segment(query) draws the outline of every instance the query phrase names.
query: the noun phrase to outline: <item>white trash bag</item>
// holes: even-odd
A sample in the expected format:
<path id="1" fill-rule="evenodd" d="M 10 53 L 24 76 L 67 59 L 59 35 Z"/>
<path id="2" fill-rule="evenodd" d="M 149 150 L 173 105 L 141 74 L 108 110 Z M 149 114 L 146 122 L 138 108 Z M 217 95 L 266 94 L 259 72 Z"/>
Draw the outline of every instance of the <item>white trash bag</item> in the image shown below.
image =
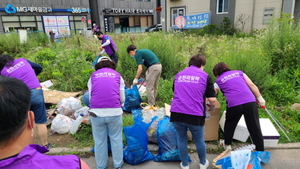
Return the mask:
<path id="1" fill-rule="evenodd" d="M 70 118 L 64 115 L 58 114 L 57 114 L 55 118 L 53 120 L 51 125 L 51 129 L 52 131 L 57 133 L 60 134 L 64 134 L 69 132 L 72 126 L 74 120 L 73 120 Z"/>
<path id="2" fill-rule="evenodd" d="M 82 108 L 81 102 L 80 100 L 73 97 L 68 97 L 70 98 L 65 98 L 60 101 L 58 105 L 58 109 L 57 109 L 60 114 L 70 117 L 75 111 L 81 108 Z"/>

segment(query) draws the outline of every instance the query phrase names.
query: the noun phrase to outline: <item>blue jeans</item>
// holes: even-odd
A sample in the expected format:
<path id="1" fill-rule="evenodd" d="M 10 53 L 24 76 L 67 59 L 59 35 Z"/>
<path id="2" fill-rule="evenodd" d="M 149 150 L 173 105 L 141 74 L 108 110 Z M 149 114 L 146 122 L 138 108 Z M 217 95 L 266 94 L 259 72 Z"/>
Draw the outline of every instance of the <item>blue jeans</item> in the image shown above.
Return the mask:
<path id="1" fill-rule="evenodd" d="M 90 103 L 89 92 L 86 92 L 83 96 L 82 100 L 84 104 L 88 107 L 90 107 Z"/>
<path id="2" fill-rule="evenodd" d="M 122 120 L 122 115 L 118 116 L 102 117 L 91 117 L 92 125 L 92 130 L 93 136 L 95 143 L 95 156 L 97 167 L 97 169 L 104 169 L 107 167 L 108 163 L 108 154 L 107 135 L 109 136 L 111 144 L 113 163 L 114 168 L 117 168 L 122 166 L 124 162 L 123 161 L 123 152 L 122 131 L 123 127 Z"/>
<path id="3" fill-rule="evenodd" d="M 177 132 L 177 138 L 178 146 L 183 167 L 184 166 L 188 166 L 188 162 L 187 137 L 187 131 L 188 129 L 191 131 L 194 142 L 195 143 L 199 159 L 201 164 L 205 165 L 206 161 L 206 145 L 204 139 L 204 126 L 198 126 L 192 125 L 182 122 L 173 122 L 175 128 Z"/>
<path id="4" fill-rule="evenodd" d="M 31 105 L 30 110 L 34 112 L 35 119 L 34 117 L 34 119 L 36 124 L 43 124 L 47 122 L 46 109 L 44 100 L 43 91 L 42 89 L 31 89 Z"/>

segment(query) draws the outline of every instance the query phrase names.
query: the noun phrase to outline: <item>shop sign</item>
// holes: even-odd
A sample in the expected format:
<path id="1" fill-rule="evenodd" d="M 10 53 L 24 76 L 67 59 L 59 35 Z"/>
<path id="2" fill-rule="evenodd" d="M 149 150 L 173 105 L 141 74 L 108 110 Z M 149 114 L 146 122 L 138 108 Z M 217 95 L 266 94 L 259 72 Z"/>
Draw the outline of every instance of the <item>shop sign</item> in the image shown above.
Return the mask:
<path id="1" fill-rule="evenodd" d="M 5 9 L 6 13 L 10 13 L 25 12 L 36 12 L 43 13 L 52 12 L 52 8 L 50 7 L 14 7 L 13 5 L 9 4 L 5 7 Z"/>
<path id="2" fill-rule="evenodd" d="M 127 9 L 115 8 L 110 8 L 108 9 L 104 9 L 104 12 L 107 13 L 122 14 L 152 14 L 153 12 L 153 10 L 151 9 L 133 9 L 125 8 Z"/>
<path id="3" fill-rule="evenodd" d="M 70 9 L 52 9 L 52 7 L 18 7 L 14 7 L 13 5 L 9 4 L 4 8 L 4 11 L 7 13 L 19 13 L 34 12 L 41 13 L 58 12 L 64 12 L 81 13 L 89 13 L 91 10 L 89 8 L 73 7 Z M 0 9 L 1 11 L 1 7 Z"/>
<path id="4" fill-rule="evenodd" d="M 73 10 L 70 12 L 75 13 L 89 13 L 91 10 L 88 8 L 72 7 L 71 9 Z"/>

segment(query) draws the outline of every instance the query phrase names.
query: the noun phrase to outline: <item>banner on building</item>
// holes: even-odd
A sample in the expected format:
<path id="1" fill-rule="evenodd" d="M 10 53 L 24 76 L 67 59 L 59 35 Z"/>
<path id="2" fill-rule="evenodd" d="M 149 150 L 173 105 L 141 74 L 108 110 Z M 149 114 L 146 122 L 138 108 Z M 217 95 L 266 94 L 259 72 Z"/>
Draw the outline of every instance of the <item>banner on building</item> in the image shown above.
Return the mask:
<path id="1" fill-rule="evenodd" d="M 44 27 L 45 33 L 49 34 L 51 30 L 54 34 L 55 32 L 55 38 L 59 38 L 63 37 L 70 36 L 70 27 L 69 20 L 68 16 L 43 16 Z"/>
<path id="2" fill-rule="evenodd" d="M 202 28 L 207 25 L 210 24 L 210 12 L 206 13 L 203 13 L 199 14 L 191 15 L 175 16 L 174 19 L 174 24 L 175 22 L 174 28 L 177 29 L 197 29 Z"/>

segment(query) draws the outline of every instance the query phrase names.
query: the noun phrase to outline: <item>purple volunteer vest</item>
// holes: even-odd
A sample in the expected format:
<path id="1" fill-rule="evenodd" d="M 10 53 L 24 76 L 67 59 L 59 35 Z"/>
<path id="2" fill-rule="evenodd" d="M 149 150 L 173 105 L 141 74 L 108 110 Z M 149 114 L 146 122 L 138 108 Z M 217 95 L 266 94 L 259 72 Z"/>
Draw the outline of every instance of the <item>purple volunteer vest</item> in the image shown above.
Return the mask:
<path id="1" fill-rule="evenodd" d="M 40 83 L 34 71 L 31 66 L 27 61 L 26 59 L 20 58 L 19 59 L 15 59 L 12 64 L 12 66 L 6 67 L 5 65 L 1 72 L 2 75 L 18 79 L 22 81 L 27 85 L 29 89 L 33 89 L 39 87 L 41 87 Z"/>
<path id="2" fill-rule="evenodd" d="M 223 73 L 217 78 L 216 82 L 219 86 L 226 98 L 227 102 L 227 107 L 232 107 L 240 105 L 251 102 L 255 102 L 256 100 L 253 94 L 248 86 L 244 77 L 244 73 L 241 71 L 235 70 L 233 71 L 227 71 Z"/>
<path id="3" fill-rule="evenodd" d="M 102 44 L 103 44 L 107 41 L 105 39 L 108 37 L 110 41 L 110 45 L 108 45 L 104 47 L 105 51 L 109 56 L 116 52 L 117 50 L 117 48 L 112 38 L 107 35 L 103 35 L 102 40 Z M 114 51 L 112 49 L 113 47 Z"/>
<path id="4" fill-rule="evenodd" d="M 41 154 L 49 151 L 44 147 L 37 145 L 32 144 L 27 146 L 15 157 L 9 158 L 5 160 L 1 160 L 0 163 L 0 168 L 3 169 L 79 169 L 81 168 L 80 164 L 80 160 L 77 156 L 73 155 L 59 156 L 52 156 Z"/>
<path id="5" fill-rule="evenodd" d="M 99 69 L 93 73 L 92 72 L 91 79 L 92 86 L 91 93 L 90 104 L 90 108 L 121 108 L 120 93 L 120 81 L 121 77 L 119 73 L 116 71 L 112 69 L 108 68 L 101 68 L 103 69 Z"/>
<path id="6" fill-rule="evenodd" d="M 207 83 L 208 74 L 202 70 L 194 66 L 190 66 L 177 74 L 175 78 L 174 85 L 174 95 L 171 106 L 171 112 L 181 113 L 186 114 L 197 116 L 203 116 L 205 115 L 204 110 L 205 110 L 204 105 L 204 100 Z"/>

